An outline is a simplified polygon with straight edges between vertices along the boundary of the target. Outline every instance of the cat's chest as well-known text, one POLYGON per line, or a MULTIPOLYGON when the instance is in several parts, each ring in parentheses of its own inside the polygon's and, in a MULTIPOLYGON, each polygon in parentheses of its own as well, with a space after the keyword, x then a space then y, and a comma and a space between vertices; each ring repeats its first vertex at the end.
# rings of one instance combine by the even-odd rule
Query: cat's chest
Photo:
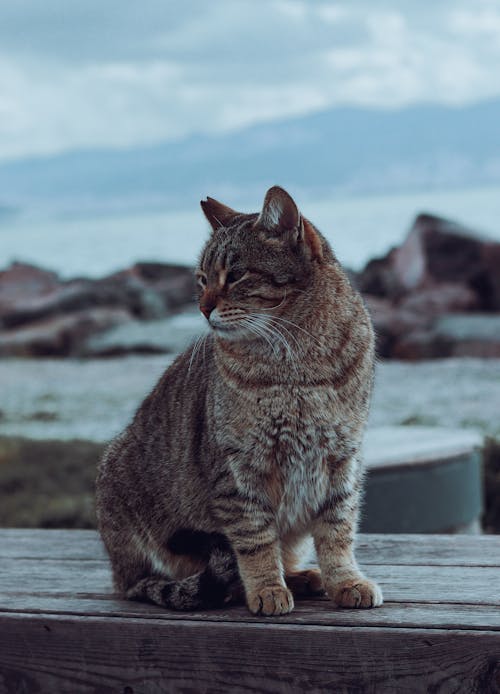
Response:
POLYGON ((283 533, 307 524, 324 502, 332 482, 328 463, 338 452, 339 436, 335 421, 326 415, 327 409, 316 402, 316 407, 308 400, 295 398, 295 402, 264 403, 268 407, 254 408, 246 431, 242 433, 239 443, 240 454, 234 461, 235 471, 241 485, 250 491, 249 487, 257 488, 268 498, 275 512, 278 526, 283 533))
POLYGON ((291 530, 298 529, 307 525, 311 519, 315 516, 327 497, 328 490, 331 485, 331 480, 324 462, 324 456, 320 450, 318 455, 307 456, 306 453, 296 458, 292 456, 282 465, 274 471, 277 476, 277 496, 273 499, 278 528, 283 535, 291 530))
POLYGON ((326 393, 298 393, 291 391, 273 398, 261 399, 252 406, 245 408, 244 414, 237 413, 234 421, 239 425, 234 429, 230 427, 236 436, 242 449, 254 458, 256 465, 260 465, 264 468, 271 463, 275 464, 284 471, 291 467, 294 471, 300 463, 309 469, 314 461, 331 455, 342 442, 342 436, 349 426, 326 393))
POLYGON ((263 468, 267 471, 264 474, 264 486, 274 506, 278 526, 283 532, 304 524, 315 514, 325 500, 330 483, 330 476, 326 462, 334 447, 335 432, 330 430, 327 424, 310 420, 284 417, 281 421, 275 422, 269 433, 268 445, 263 445, 261 451, 263 468))

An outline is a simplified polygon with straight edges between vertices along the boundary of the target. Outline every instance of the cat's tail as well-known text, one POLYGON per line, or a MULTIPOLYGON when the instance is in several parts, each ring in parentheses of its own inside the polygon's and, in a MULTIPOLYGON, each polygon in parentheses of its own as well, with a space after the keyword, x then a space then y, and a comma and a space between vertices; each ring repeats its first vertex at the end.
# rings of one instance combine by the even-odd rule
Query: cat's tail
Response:
POLYGON ((203 571, 183 579, 177 580, 171 579, 155 574, 142 579, 126 591, 125 598, 133 600, 139 600, 151 602, 170 609, 179 610, 190 610, 220 607, 237 597, 242 596, 243 591, 234 554, 224 549, 213 548, 207 566, 203 571))

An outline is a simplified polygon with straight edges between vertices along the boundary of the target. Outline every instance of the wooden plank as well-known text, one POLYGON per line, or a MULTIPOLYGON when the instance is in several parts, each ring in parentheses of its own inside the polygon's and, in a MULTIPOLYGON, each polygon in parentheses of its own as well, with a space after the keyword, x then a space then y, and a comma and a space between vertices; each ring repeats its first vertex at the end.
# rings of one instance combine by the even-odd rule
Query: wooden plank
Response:
POLYGON ((0 530, 0 691, 81 692, 107 691, 136 692, 303 692, 395 692, 399 691, 500 692, 500 596, 497 592, 500 537, 428 536, 360 536, 358 555, 367 572, 382 585, 387 603, 380 609, 363 611, 335 609, 326 598, 299 601, 291 614, 278 618, 253 617, 244 606, 232 606, 223 610, 176 613, 145 604, 117 600, 112 593, 109 565, 97 534, 92 531, 56 531, 0 530))
MULTIPOLYGON (((358 536, 357 551, 360 561, 365 564, 390 564, 395 565, 406 564, 472 566, 500 566, 500 536, 472 535, 407 535, 363 534, 358 536)), ((96 531, 85 530, 0 529, 0 557, 13 557, 37 559, 72 559, 96 561, 107 561, 106 553, 96 531)))
POLYGON ((93 560, 107 560, 106 552, 97 532, 93 530, 28 529, 16 529, 0 529, 0 557, 9 557, 39 559, 43 560, 47 558, 58 559, 93 560))
POLYGON ((500 684, 499 652, 500 633, 364 628, 275 624, 271 630, 267 624, 240 624, 196 622, 132 619, 60 618, 47 615, 24 617, 0 614, 0 681, 5 691, 30 691, 84 694, 97 691, 138 692, 142 694, 169 692, 257 692, 280 694, 310 691, 335 693, 426 692, 468 694, 498 691, 500 684))
POLYGON ((424 535, 404 534, 398 535, 376 534, 360 534, 357 539, 357 555, 364 564, 418 565, 491 566, 500 567, 500 535, 424 535))
POLYGON ((132 618, 215 622, 264 623, 271 625, 276 623, 341 626, 362 626, 411 629, 415 628, 467 630, 485 630, 500 631, 500 611, 496 607, 481 605, 386 602, 382 608, 367 611, 335 609, 328 599, 318 598, 297 601, 293 612, 278 618, 264 618, 251 615, 244 606, 232 606, 223 610, 194 611, 189 613, 168 611, 150 604, 119 600, 110 595, 47 595, 14 593, 0 594, 0 612, 17 612, 27 614, 44 614, 132 618))
MULTIPOLYGON (((494 567, 416 566, 369 565, 364 568, 370 576, 379 582, 387 600, 395 602, 426 602, 437 603, 441 601, 474 604, 500 605, 500 592, 493 588, 498 585, 499 575, 498 569, 494 567)), ((95 593, 104 594, 112 592, 111 577, 109 567, 105 562, 86 561, 83 565, 78 561, 48 560, 43 561, 20 559, 3 559, 0 566, 0 592, 7 594, 11 592, 55 594, 95 593)))
POLYGON ((85 561, 82 565, 81 561, 49 560, 42 561, 30 559, 10 559, 3 559, 0 565, 0 590, 7 591, 13 590, 22 592, 47 593, 101 593, 112 592, 111 574, 109 564, 103 561, 85 561))

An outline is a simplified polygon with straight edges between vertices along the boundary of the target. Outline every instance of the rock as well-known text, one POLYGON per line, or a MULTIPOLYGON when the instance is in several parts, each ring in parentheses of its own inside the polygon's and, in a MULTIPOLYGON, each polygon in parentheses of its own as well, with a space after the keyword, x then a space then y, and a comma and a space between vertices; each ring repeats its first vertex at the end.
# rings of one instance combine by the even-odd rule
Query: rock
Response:
POLYGON ((157 320, 193 303, 195 284, 192 270, 185 267, 153 263, 138 263, 132 267, 99 280, 77 279, 62 282, 56 274, 27 265, 15 264, 0 274, 0 355, 52 355, 65 356, 82 353, 82 343, 90 336, 129 321, 157 320))
MULTIPOLYGON (((204 319, 190 310, 194 305, 195 285, 192 269, 184 267, 149 262, 136 264, 129 268, 98 280, 80 278, 62 282, 55 274, 27 265, 15 264, 0 274, 0 355, 106 356, 133 353, 171 353, 180 351, 205 328, 204 319), (172 317, 182 310, 187 310, 186 317, 172 317)), ((378 354, 385 358, 417 359, 458 354, 492 356, 497 354, 496 341, 479 333, 460 337, 453 332, 450 314, 479 314, 500 311, 500 243, 484 239, 458 224, 427 214, 417 216, 410 233, 400 247, 392 249, 385 257, 371 260, 361 273, 349 273, 350 281, 363 292, 376 329, 378 354)), ((478 317, 482 326, 488 316, 478 317)))
POLYGON ((33 323, 6 331, 0 332, 0 356, 19 356, 28 357, 51 356, 69 356, 79 352, 81 343, 92 334, 108 329, 131 319, 127 310, 119 308, 101 308, 97 307, 78 311, 58 316, 53 316, 39 320, 33 323))
POLYGON ((402 359, 429 359, 447 357, 461 357, 465 356, 483 358, 500 358, 500 315, 484 314, 469 315, 465 314, 450 314, 439 317, 429 329, 418 329, 402 337, 394 343, 392 353, 394 357, 402 359))
POLYGON ((472 291, 458 285, 447 284, 439 288, 431 288, 423 290, 417 293, 408 295, 398 302, 392 302, 388 299, 368 295, 364 297, 374 325, 377 341, 377 354, 383 358, 389 358, 395 356, 402 357, 397 344, 409 336, 420 335, 428 335, 436 319, 443 314, 475 308, 477 304, 477 297, 472 291))
POLYGON ((376 338, 376 350, 379 357, 386 358, 393 356, 394 347, 401 335, 428 327, 430 321, 426 315, 405 307, 397 307, 387 299, 366 295, 365 303, 371 315, 375 330, 376 338))
POLYGON ((456 223, 428 214, 421 214, 416 219, 407 237, 401 246, 393 249, 384 257, 370 261, 357 278, 357 284, 362 292, 396 301, 408 294, 446 284, 459 285, 473 292, 477 297, 477 305, 480 310, 500 311, 500 243, 491 241, 456 223))
MULTIPOLYGON (((40 296, 30 296, 23 300, 16 300, 11 307, 3 312, 2 319, 3 328, 10 329, 25 326, 41 320, 48 319, 63 314, 67 314, 85 310, 104 304, 112 306, 120 304, 120 296, 105 296, 105 300, 94 288, 95 284, 88 280, 78 280, 60 284, 51 291, 40 296)), ((122 303, 128 304, 126 300, 122 298, 122 303)))
POLYGON ((428 287, 407 295, 401 298, 397 305, 398 310, 404 310, 425 316, 430 319, 435 317, 444 313, 474 311, 479 310, 479 297, 471 288, 457 283, 442 283, 437 286, 428 287))
POLYGON ((149 283, 164 300, 169 309, 176 309, 193 303, 196 292, 196 283, 193 268, 175 265, 169 265, 158 263, 137 263, 134 267, 135 271, 145 282, 149 283))
POLYGON ((5 270, 0 272, 0 321, 4 314, 10 310, 12 306, 18 304, 38 298, 42 298, 54 292, 60 285, 59 279, 55 273, 44 270, 28 264, 18 263, 13 263, 10 267, 5 270))
POLYGON ((102 306, 125 308, 134 317, 145 320, 161 318, 182 306, 192 303, 195 289, 193 274, 189 268, 151 263, 138 263, 131 268, 99 280, 79 279, 62 282, 52 273, 45 273, 29 266, 18 266, 2 273, 6 277, 0 279, 0 319, 4 328, 11 328, 54 315, 102 306), (46 281, 43 287, 31 277, 37 272, 46 281), (23 277, 28 279, 20 291, 23 277))
POLYGON ((473 274, 477 271, 476 266, 480 258, 479 248, 482 242, 464 228, 447 220, 421 213, 416 219, 411 230, 403 244, 393 252, 392 267, 398 280, 406 291, 410 291, 422 287, 432 285, 436 282, 460 282, 468 279, 471 268, 471 260, 474 267, 473 274))
POLYGON ((140 262, 127 269, 101 281, 103 289, 112 284, 127 287, 130 294, 129 308, 135 317, 146 320, 164 317, 175 310, 193 303, 196 290, 196 285, 192 268, 187 267, 157 263, 140 262))
POLYGON ((356 278, 356 284, 365 295, 366 302, 372 314, 378 338, 378 348, 380 356, 404 359, 420 359, 454 355, 483 356, 497 356, 496 340, 489 339, 495 324, 493 312, 500 311, 500 243, 487 240, 457 224, 431 215, 422 214, 418 216, 409 234, 401 246, 393 249, 384 257, 371 261, 356 278), (463 317, 454 319, 450 314, 463 312, 477 313, 492 312, 491 322, 487 315, 478 317, 477 322, 467 322, 467 337, 456 335, 455 328, 459 321, 465 326, 463 317), (474 336, 474 327, 480 331, 474 336))
POLYGON ((159 321, 142 322, 138 321, 129 321, 101 334, 91 336, 82 347, 81 354, 85 356, 119 356, 125 354, 179 353, 200 336, 208 332, 207 321, 206 321, 198 311, 185 313, 159 321))
POLYGON ((476 289, 483 298, 484 308, 488 310, 500 311, 500 243, 491 242, 484 244, 482 256, 484 271, 479 281, 479 285, 476 289))
POLYGON ((393 260, 395 249, 392 249, 386 256, 370 260, 363 270, 356 275, 355 282, 355 286, 361 293, 372 296, 395 299, 404 293, 404 289, 395 272, 393 266, 393 260))

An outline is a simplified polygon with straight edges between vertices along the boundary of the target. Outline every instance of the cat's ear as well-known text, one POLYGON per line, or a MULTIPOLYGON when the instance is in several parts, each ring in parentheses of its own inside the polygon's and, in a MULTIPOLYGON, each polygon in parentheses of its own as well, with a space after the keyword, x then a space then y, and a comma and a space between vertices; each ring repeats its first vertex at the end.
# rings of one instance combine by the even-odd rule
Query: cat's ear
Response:
POLYGON ((299 232, 301 223, 301 218, 300 213, 294 201, 291 197, 285 190, 278 186, 274 186, 267 191, 264 201, 262 210, 256 223, 274 235, 279 236, 290 233, 299 232))
POLYGON ((288 238, 293 244, 305 243, 311 253, 311 257, 319 260, 323 257, 321 241, 310 222, 302 217, 292 197, 282 188, 278 186, 273 186, 266 193, 262 210, 256 223, 275 238, 288 238))
POLYGON ((208 198, 199 202, 205 215, 214 232, 217 228, 230 226, 234 217, 242 213, 240 213, 210 197, 206 197, 208 198))

